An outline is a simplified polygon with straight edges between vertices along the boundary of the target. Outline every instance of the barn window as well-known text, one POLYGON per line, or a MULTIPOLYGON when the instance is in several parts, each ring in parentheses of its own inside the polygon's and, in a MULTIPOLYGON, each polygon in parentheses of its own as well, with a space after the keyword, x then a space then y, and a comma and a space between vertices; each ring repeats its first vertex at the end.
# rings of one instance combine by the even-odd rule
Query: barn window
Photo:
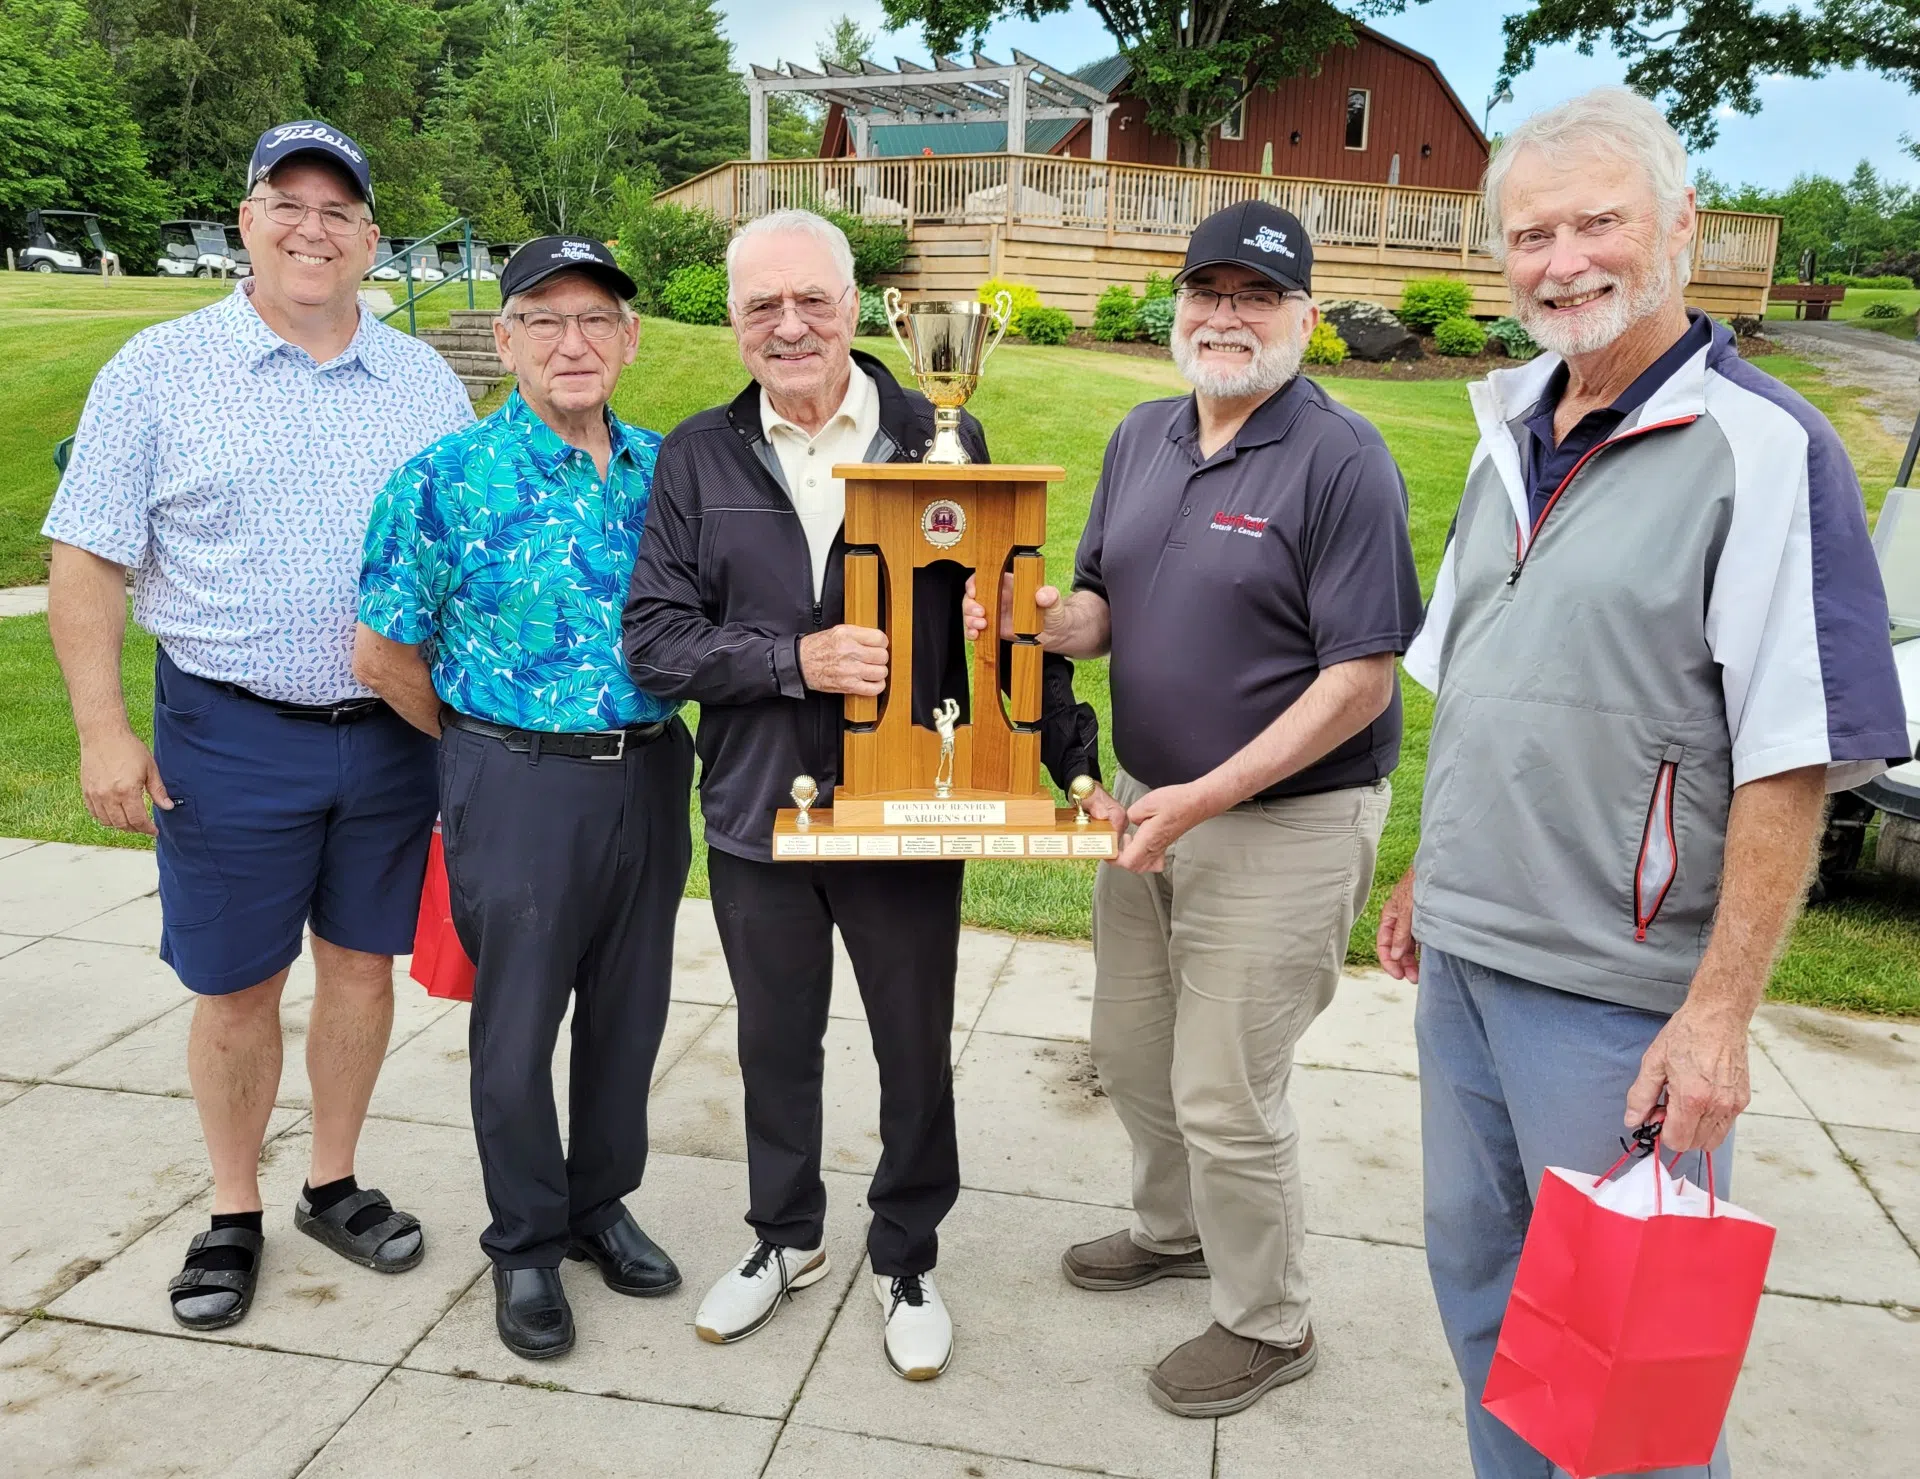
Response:
POLYGON ((1345 139, 1345 147, 1351 150, 1363 150, 1367 147, 1369 115, 1370 93, 1368 89, 1355 88, 1348 91, 1345 139))
POLYGON ((1244 125, 1245 101, 1243 97, 1221 121, 1219 128, 1220 138, 1225 141, 1238 141, 1244 139, 1244 125))

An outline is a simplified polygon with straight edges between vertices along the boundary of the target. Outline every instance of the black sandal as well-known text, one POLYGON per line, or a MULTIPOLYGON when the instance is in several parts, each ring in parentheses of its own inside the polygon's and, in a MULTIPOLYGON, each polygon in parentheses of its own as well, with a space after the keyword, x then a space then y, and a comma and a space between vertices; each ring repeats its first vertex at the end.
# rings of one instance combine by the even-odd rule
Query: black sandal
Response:
POLYGON ((199 1331, 220 1329, 238 1323, 250 1309, 261 1269, 264 1240, 262 1234, 244 1227, 226 1227, 198 1232, 190 1242, 187 1265, 169 1282, 168 1293, 174 1318, 184 1328, 199 1331), (190 1261, 205 1250, 224 1247, 243 1250, 251 1256, 250 1267, 244 1270, 196 1267, 190 1261), (223 1293, 235 1295, 238 1301, 215 1314, 191 1314, 182 1311, 183 1302, 223 1293))
POLYGON ((382 1273, 400 1273, 415 1267, 424 1257, 425 1247, 420 1221, 410 1214, 395 1211, 385 1194, 374 1188, 361 1188, 316 1214, 304 1195, 295 1203, 294 1226, 351 1262, 382 1273), (359 1234, 350 1231, 348 1225, 355 1214, 369 1208, 385 1208, 388 1215, 359 1234), (382 1257, 381 1250, 388 1244, 409 1234, 415 1234, 412 1248, 403 1255, 382 1257))

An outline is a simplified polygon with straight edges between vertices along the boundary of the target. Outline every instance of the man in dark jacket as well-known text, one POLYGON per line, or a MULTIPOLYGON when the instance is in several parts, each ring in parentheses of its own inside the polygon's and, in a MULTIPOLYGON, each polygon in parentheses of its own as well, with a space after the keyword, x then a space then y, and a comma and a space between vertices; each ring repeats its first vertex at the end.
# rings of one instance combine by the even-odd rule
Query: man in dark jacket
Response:
MULTIPOLYGON (((773 1318, 787 1294, 825 1277, 821 1091, 836 925, 854 965, 880 1070, 882 1155, 869 1192, 869 1251, 888 1361, 907 1379, 931 1379, 947 1366, 953 1326, 932 1279, 939 1225, 959 1190, 950 1055, 963 863, 772 863, 771 826, 797 775, 815 776, 826 807, 839 772, 844 695, 879 695, 888 672, 885 633, 843 624, 844 488, 830 473, 835 462, 916 461, 932 442, 932 406, 902 387, 875 358, 850 350, 858 311, 849 246, 839 229, 809 212, 785 211, 754 221, 728 249, 730 316, 752 383, 731 403, 687 419, 666 439, 658 458, 650 515, 623 622, 631 673, 651 693, 701 704, 697 738, 713 907, 737 997, 755 1246, 711 1289, 696 1318, 697 1334, 718 1344, 745 1338, 773 1318)), ((927 570, 915 581, 913 715, 924 726, 939 698, 967 694, 959 569, 949 579, 927 570)), ((1043 753, 1057 782, 1096 771, 1093 713, 1072 701, 1070 663, 1049 657, 1043 753)), ((973 459, 988 460, 979 424, 964 417, 961 437, 973 459)))

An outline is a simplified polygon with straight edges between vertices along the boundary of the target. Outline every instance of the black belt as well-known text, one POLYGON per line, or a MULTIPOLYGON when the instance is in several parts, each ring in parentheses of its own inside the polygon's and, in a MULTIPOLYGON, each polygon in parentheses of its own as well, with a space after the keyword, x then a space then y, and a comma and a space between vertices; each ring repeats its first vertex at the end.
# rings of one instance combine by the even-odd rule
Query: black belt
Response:
POLYGON ((442 724, 498 740, 510 752, 605 761, 621 760, 629 747, 650 744, 666 732, 667 723, 659 722, 632 726, 621 730, 578 733, 530 731, 496 724, 447 708, 442 711, 442 724))
POLYGON ((267 706, 280 716, 306 721, 335 725, 356 723, 386 710, 387 705, 377 697, 350 699, 333 704, 309 705, 274 699, 255 693, 236 684, 217 682, 215 686, 224 688, 236 696, 267 706))

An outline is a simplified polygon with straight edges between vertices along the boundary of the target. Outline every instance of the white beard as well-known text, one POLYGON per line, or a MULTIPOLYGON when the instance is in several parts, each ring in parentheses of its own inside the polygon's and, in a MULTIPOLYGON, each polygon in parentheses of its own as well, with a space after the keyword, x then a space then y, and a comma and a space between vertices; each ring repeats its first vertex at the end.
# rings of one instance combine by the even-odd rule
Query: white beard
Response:
POLYGON ((1542 348, 1565 357, 1595 354, 1615 342, 1636 323, 1664 308, 1674 292, 1671 270, 1658 263, 1644 274, 1632 279, 1594 269, 1567 283, 1545 278, 1531 294, 1515 293, 1515 317, 1542 348), (1605 287, 1614 288, 1605 298, 1586 309, 1580 323, 1562 322, 1543 300, 1572 297, 1605 287))
POLYGON ((1218 332, 1203 325, 1187 334, 1175 332, 1169 345, 1178 370, 1199 394, 1216 399, 1238 399, 1273 393, 1291 381, 1300 371, 1305 346, 1294 322, 1288 317, 1274 340, 1264 343, 1249 329, 1243 327, 1218 332), (1252 350, 1247 364, 1237 369, 1216 368, 1197 363, 1196 339, 1240 345, 1252 350))

